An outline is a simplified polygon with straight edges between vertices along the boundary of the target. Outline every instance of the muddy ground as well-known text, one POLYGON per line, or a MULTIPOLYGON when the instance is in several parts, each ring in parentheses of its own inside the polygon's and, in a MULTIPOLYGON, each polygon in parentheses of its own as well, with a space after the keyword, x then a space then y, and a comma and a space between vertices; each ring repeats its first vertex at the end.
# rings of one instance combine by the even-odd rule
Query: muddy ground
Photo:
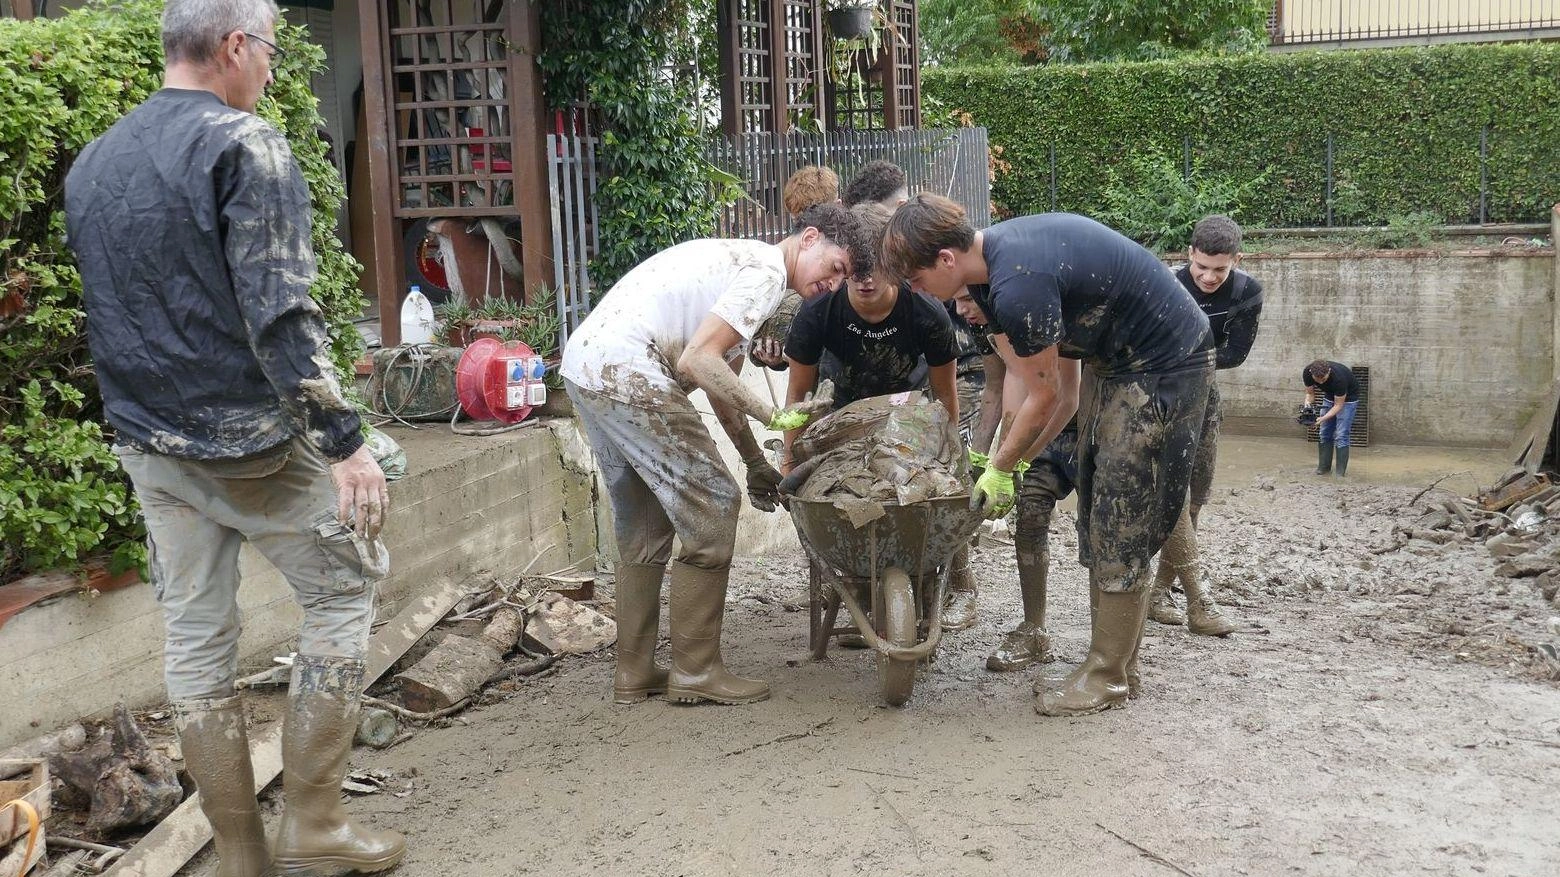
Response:
MULTIPOLYGON (((805 575, 799 553, 743 560, 736 571, 725 639, 733 668, 771 680, 774 698, 749 707, 610 704, 611 655, 572 660, 388 751, 355 750, 353 767, 386 771, 390 788, 349 805, 372 822, 407 832, 411 852, 399 873, 456 877, 520 874, 726 875, 789 874, 1387 875, 1560 874, 1560 689, 1531 650, 1553 613, 1526 580, 1499 579, 1481 546, 1418 544, 1378 555, 1402 506, 1418 489, 1320 480, 1297 465, 1226 483, 1204 515, 1202 543, 1221 596, 1247 629, 1224 641, 1150 624, 1144 654, 1145 695, 1127 709, 1076 720, 1041 719, 1032 711, 1031 673, 989 674, 983 660, 1019 612, 1011 547, 988 543, 975 554, 983 585, 979 626, 948 638, 905 709, 881 707, 872 654, 837 650, 822 664, 805 660, 805 575)), ((1068 512, 1055 529, 1051 621, 1060 675, 1087 650, 1087 601, 1068 512)), ((186 873, 210 874, 209 856, 186 873)))

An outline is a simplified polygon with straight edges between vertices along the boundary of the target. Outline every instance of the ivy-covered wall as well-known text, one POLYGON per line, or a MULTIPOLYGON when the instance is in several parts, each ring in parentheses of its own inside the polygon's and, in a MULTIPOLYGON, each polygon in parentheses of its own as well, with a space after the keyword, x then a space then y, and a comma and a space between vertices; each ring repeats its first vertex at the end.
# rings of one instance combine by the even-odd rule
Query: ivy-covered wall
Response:
MULTIPOLYGON (((62 186, 71 161, 80 149, 160 86, 162 61, 159 32, 160 0, 127 0, 27 22, 0 18, 0 164, 6 181, 0 188, 0 583, 29 570, 73 564, 97 552, 112 552, 119 567, 138 563, 142 554, 136 505, 111 450, 84 337, 80 280, 63 237, 62 186)), ((343 196, 343 186, 317 134, 320 119, 307 74, 323 65, 324 55, 295 28, 283 27, 278 38, 288 53, 260 112, 285 132, 309 182, 314 206, 313 238, 320 272, 313 291, 331 325, 334 362, 347 375, 363 343, 350 322, 364 307, 355 283, 359 268, 335 238, 335 212, 343 196)))
POLYGON ((1055 209, 1094 213, 1103 210, 1113 168, 1130 167, 1129 157, 1154 155, 1230 185, 1267 176, 1244 200, 1241 220, 1273 227, 1320 225, 1327 215, 1327 138, 1333 135, 1334 223, 1379 224, 1394 216, 1427 210, 1452 223, 1477 221, 1482 181, 1488 221, 1543 222, 1550 204, 1560 198, 1560 44, 1538 43, 1251 55, 1193 60, 1000 68, 944 68, 924 71, 923 86, 929 118, 949 115, 989 129, 992 146, 1001 148, 993 198, 1012 214, 1052 210, 1052 149, 1055 153, 1055 209), (1481 133, 1486 139, 1486 158, 1481 162, 1481 133))

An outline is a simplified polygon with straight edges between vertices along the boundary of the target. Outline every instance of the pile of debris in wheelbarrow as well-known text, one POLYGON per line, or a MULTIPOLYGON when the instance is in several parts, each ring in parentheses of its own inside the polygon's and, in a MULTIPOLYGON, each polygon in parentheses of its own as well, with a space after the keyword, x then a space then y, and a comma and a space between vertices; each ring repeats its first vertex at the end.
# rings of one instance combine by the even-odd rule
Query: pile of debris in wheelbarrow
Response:
POLYGON ((832 638, 858 635, 877 655, 882 698, 891 706, 903 705, 911 695, 918 665, 933 658, 942 632, 941 614, 953 553, 972 538, 982 518, 968 507, 970 480, 967 452, 943 406, 915 392, 856 401, 810 426, 792 448, 797 465, 781 486, 809 561, 810 644, 814 659, 823 659, 832 638), (853 626, 834 627, 841 606, 848 610, 853 626))

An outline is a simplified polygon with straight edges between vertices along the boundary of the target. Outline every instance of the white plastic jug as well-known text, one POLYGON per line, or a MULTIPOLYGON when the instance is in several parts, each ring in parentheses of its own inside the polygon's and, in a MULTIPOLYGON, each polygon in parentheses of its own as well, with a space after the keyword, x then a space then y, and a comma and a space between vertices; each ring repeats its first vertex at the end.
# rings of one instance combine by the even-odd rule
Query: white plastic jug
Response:
POLYGON ((431 302, 420 292, 419 286, 413 285, 402 305, 400 318, 401 334, 401 344, 406 345, 432 343, 436 322, 431 302))

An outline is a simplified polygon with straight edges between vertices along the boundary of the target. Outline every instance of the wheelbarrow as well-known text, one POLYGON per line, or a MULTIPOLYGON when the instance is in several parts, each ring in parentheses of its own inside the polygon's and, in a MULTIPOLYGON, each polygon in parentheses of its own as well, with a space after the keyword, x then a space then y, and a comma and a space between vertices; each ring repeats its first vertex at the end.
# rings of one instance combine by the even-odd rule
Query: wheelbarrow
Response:
POLYGON ((918 663, 933 657, 942 633, 941 615, 952 556, 961 545, 967 543, 981 522, 981 515, 969 508, 969 496, 952 496, 902 505, 885 503, 883 515, 857 528, 843 510, 829 501, 790 499, 789 508, 809 560, 810 646, 814 660, 822 660, 833 637, 858 632, 876 652, 882 697, 891 706, 901 706, 911 697, 918 663), (834 627, 841 605, 847 609, 854 626, 834 627), (864 591, 870 602, 870 612, 863 608, 857 594, 864 591))

